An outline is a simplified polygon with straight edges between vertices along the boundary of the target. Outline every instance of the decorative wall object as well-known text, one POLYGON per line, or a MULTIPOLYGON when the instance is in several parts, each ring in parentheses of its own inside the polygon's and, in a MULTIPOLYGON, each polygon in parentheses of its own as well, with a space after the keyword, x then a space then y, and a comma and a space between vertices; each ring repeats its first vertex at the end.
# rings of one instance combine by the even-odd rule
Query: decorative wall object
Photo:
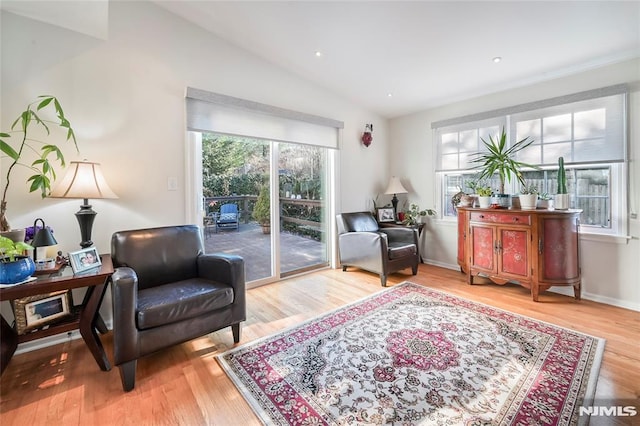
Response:
POLYGON ((366 124, 365 127, 365 131, 362 136, 362 142, 367 148, 372 142, 372 138, 373 124, 366 124))

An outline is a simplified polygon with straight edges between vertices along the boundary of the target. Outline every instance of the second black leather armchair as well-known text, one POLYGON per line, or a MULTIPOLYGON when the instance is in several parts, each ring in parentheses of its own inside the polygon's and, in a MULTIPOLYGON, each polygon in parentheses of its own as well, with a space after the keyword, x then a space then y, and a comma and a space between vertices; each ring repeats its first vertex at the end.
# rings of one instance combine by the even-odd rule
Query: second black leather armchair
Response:
POLYGON ((337 214, 338 244, 341 264, 345 272, 348 266, 353 266, 379 274, 382 286, 386 286, 387 275, 411 267, 413 275, 417 274, 419 261, 418 234, 416 229, 403 227, 393 228, 379 228, 376 220, 369 211, 337 214))

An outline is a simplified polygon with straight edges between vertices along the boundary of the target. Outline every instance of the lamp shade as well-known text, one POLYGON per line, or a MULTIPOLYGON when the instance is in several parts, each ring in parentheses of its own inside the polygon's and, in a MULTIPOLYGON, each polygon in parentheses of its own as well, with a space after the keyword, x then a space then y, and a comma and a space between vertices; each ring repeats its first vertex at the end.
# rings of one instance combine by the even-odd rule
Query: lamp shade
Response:
POLYGON ((395 176, 392 176, 387 188, 385 192, 385 194, 400 194, 409 192, 403 187, 403 186, 399 179, 395 176))
POLYGON ((54 188, 49 196, 53 198, 71 198, 84 199, 119 198, 109 187, 102 173, 99 163, 85 161, 79 162, 74 161, 70 163, 64 176, 54 188))

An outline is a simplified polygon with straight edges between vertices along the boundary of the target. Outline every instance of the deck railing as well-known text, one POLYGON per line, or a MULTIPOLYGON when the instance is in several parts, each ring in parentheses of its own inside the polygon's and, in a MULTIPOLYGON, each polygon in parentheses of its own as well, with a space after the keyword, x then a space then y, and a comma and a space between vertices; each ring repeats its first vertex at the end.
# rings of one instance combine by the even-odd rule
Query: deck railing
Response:
MULTIPOLYGON (((323 207, 322 200, 297 199, 286 197, 280 197, 280 219, 282 227, 292 232, 310 236, 316 239, 320 239, 323 231, 322 224, 318 221, 309 219, 309 216, 313 216, 320 217, 322 214, 312 215, 313 211, 323 207), (295 213, 301 209, 305 210, 309 214, 303 216, 295 213)), ((205 197, 204 201, 205 211, 212 213, 218 211, 221 205, 231 203, 236 204, 241 214, 241 221, 247 223, 252 220, 252 216, 253 208, 257 199, 257 195, 233 195, 231 196, 205 197), (210 207, 212 201, 214 205, 210 207)))

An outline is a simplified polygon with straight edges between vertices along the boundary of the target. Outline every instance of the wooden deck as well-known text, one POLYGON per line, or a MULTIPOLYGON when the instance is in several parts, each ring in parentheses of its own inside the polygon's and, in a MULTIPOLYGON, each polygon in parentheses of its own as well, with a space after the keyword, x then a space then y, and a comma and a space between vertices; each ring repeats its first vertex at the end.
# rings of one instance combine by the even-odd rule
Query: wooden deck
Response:
MULTIPOLYGON (((205 229, 205 253, 225 253, 239 255, 245 259, 246 282, 270 276, 271 258, 270 235, 264 233, 256 222, 240 223, 239 229, 220 230, 216 233, 212 228, 205 229)), ((286 272, 306 268, 310 266, 327 263, 326 249, 324 244, 313 239, 292 234, 288 232, 281 232, 280 236, 281 258, 280 272, 286 272)))

